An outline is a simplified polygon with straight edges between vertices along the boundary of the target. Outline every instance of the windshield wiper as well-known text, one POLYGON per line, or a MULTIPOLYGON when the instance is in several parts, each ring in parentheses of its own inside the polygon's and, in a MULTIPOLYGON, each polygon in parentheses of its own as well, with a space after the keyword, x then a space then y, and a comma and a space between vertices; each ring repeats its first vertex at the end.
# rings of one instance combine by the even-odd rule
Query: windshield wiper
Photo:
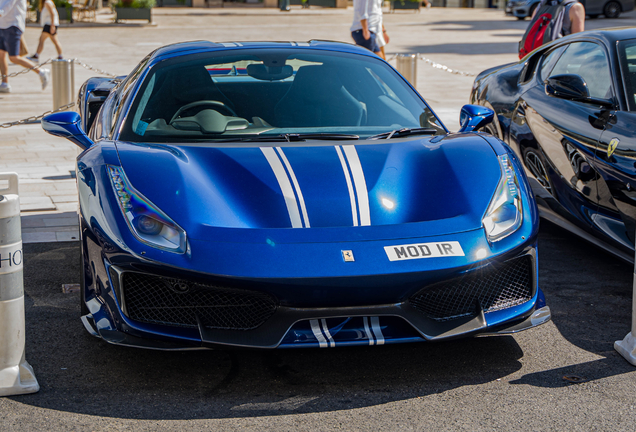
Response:
POLYGON ((401 137, 410 135, 433 134, 437 133, 437 129, 431 128, 403 128, 401 129, 397 129, 392 131, 379 134, 372 136, 366 139, 379 139, 383 138, 388 139, 401 137))
POLYGON ((277 141, 296 142, 308 140, 358 140, 360 136, 351 134, 331 133, 287 133, 289 134, 267 135, 262 135, 246 137, 239 141, 277 141))

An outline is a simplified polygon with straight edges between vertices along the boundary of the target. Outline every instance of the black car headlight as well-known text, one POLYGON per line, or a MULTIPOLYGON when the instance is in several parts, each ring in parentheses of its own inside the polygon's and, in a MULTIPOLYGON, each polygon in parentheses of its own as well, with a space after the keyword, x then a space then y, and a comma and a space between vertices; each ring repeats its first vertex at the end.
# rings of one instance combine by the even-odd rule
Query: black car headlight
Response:
POLYGON ((482 223, 489 242, 494 242, 502 239, 514 232, 521 226, 523 219, 523 214, 522 203, 517 175, 509 155, 503 155, 498 157, 502 174, 496 190, 484 217, 483 216, 482 223))
POLYGON ((186 232, 155 205, 132 186, 121 167, 113 166, 107 166, 114 192, 117 197, 119 206, 130 230, 138 240, 153 247, 175 253, 184 253, 186 249, 186 232))

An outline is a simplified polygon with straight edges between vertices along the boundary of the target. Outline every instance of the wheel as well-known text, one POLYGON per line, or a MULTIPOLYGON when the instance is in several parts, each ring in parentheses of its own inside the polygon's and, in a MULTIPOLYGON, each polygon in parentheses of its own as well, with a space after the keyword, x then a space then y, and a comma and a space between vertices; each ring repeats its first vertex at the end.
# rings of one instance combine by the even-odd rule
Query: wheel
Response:
POLYGON ((523 17, 517 16, 516 18, 521 21, 525 20, 525 17, 523 17))
POLYGON ((615 1, 610 1, 604 6, 603 10, 603 14, 604 14, 606 18, 618 18, 620 14, 621 10, 621 4, 615 1))
POLYGON ((492 123, 490 123, 483 128, 482 129, 483 132, 488 133, 494 136, 495 137, 500 138, 498 135, 497 127, 492 123))
POLYGON ((541 157, 534 149, 528 149, 525 154, 524 157, 526 164, 529 170, 540 184, 545 188, 547 192, 553 195, 553 189, 550 181, 549 176, 541 157))

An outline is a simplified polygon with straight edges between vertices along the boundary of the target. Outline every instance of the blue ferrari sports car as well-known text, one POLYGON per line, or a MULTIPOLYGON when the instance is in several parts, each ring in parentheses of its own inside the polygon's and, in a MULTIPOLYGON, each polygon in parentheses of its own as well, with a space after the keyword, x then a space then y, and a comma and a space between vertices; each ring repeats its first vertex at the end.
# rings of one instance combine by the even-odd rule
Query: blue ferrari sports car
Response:
POLYGON ((451 135, 418 93, 389 64, 364 49, 343 43, 313 41, 306 43, 249 42, 241 43, 188 42, 167 46, 150 53, 126 78, 91 78, 80 88, 78 111, 51 114, 42 121, 45 131, 67 138, 85 150, 76 158, 81 242, 81 314, 86 330, 110 343, 157 349, 190 349, 228 346, 264 348, 331 347, 439 340, 464 336, 514 333, 549 321, 551 313, 537 284, 538 210, 519 159, 504 142, 486 134, 470 132, 492 121, 492 109, 465 105, 461 115, 462 131, 451 135))

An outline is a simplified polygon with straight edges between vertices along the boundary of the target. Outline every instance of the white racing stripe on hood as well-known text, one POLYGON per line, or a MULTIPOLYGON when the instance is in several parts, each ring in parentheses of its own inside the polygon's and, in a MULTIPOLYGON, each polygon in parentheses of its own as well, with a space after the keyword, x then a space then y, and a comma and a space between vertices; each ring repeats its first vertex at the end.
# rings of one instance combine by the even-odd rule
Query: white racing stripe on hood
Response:
POLYGON ((292 228, 302 228, 303 226, 299 209, 292 185, 283 165, 275 149, 270 147, 261 147, 260 149, 266 158, 271 168, 275 175, 284 198, 290 219, 292 228))
POLYGON ((342 151, 340 147, 336 146, 335 148, 341 163, 346 181, 349 193, 352 213, 353 226, 359 226, 358 220, 356 200, 351 177, 342 151))
POLYGON ((294 172, 289 162, 282 149, 282 148, 277 147, 276 150, 284 164, 295 189, 298 200, 302 214, 305 227, 309 229, 310 225, 307 212, 303 195, 294 172))
POLYGON ((349 166, 350 167, 356 194, 361 226, 371 226, 368 193, 364 173, 355 146, 352 145, 342 146, 342 147, 349 166))

